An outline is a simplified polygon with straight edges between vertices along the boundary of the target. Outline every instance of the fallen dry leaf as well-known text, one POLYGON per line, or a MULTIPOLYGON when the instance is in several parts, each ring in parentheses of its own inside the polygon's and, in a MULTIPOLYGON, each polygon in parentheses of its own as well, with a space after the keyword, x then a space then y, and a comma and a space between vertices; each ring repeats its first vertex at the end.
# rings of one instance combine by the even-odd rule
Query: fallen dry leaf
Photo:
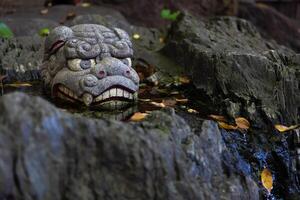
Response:
POLYGON ((162 37, 160 37, 159 40, 160 43, 164 43, 165 41, 166 40, 162 37))
POLYGON ((134 34, 133 35, 133 39, 137 39, 136 40, 140 39, 140 35, 136 33, 134 34))
POLYGON ((80 6, 86 8, 91 6, 91 4, 86 2, 82 3, 81 2, 80 6))
POLYGON ((191 109, 186 110, 190 113, 194 113, 195 114, 199 113, 197 110, 191 109))
POLYGON ((132 117, 131 116, 130 121, 135 121, 136 122, 141 121, 149 114, 145 113, 137 112, 138 113, 134 113, 132 117))
POLYGON ((182 84, 189 84, 190 83, 190 79, 186 76, 183 76, 179 77, 179 82, 182 84))
POLYGON ((43 15, 44 15, 48 14, 48 10, 49 11, 46 7, 45 9, 43 9, 39 12, 43 15))
POLYGON ((300 127, 299 123, 298 125, 293 125, 288 127, 286 126, 277 124, 276 126, 275 124, 275 127, 278 131, 283 133, 284 132, 291 131, 289 130, 294 130, 298 128, 300 128, 300 127))
POLYGON ((261 173, 261 178, 262 184, 268 191, 270 193, 273 187, 273 178, 272 174, 270 170, 266 168, 264 168, 264 169, 261 173))
POLYGON ((174 91, 170 93, 172 95, 176 95, 180 94, 178 91, 174 91))
POLYGON ((176 99, 176 102, 181 103, 187 103, 188 101, 188 99, 176 99))
POLYGON ((152 102, 149 103, 151 104, 158 107, 165 108, 166 106, 164 103, 152 102))
POLYGON ((146 102, 150 102, 152 100, 150 99, 145 99, 139 98, 139 101, 146 102))
POLYGON ((246 130, 250 128, 250 122, 246 119, 242 117, 237 117, 239 118, 235 118, 235 122, 238 128, 242 129, 246 129, 246 130))
POLYGON ((12 83, 10 84, 6 84, 3 86, 8 87, 13 87, 17 88, 24 87, 30 87, 33 85, 29 83, 12 83))
POLYGON ((231 125, 224 122, 219 121, 218 123, 219 127, 227 130, 235 130, 239 127, 231 125))
POLYGON ((227 121, 225 117, 220 115, 214 115, 213 114, 209 115, 210 118, 214 120, 222 122, 226 122, 227 121))

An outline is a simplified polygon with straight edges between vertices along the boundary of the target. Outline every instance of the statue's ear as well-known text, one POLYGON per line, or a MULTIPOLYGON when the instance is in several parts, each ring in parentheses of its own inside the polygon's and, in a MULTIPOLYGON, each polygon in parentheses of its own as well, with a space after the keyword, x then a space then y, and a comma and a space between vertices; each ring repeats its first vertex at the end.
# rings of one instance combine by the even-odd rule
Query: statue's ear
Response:
POLYGON ((64 46, 65 42, 73 36, 73 32, 71 28, 64 26, 61 26, 54 28, 47 37, 45 41, 45 57, 48 57, 55 53, 63 46, 64 46))

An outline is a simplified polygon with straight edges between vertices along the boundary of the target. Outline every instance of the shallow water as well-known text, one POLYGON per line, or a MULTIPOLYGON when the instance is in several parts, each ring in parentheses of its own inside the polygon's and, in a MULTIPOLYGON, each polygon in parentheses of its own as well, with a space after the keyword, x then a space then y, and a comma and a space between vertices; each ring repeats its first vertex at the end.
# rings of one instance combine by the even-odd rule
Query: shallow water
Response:
MULTIPOLYGON (((10 84, 3 84, 3 89, 1 84, 0 86, 3 90, 3 94, 7 94, 12 92, 19 91, 34 96, 39 96, 51 102, 55 105, 62 110, 73 114, 78 115, 94 118, 102 118, 120 120, 125 121, 129 119, 134 113, 139 112, 144 113, 162 109, 163 106, 152 105, 153 102, 160 103, 164 101, 171 103, 173 105, 166 105, 166 107, 172 107, 176 110, 181 110, 186 111, 193 107, 192 102, 180 103, 176 103, 175 99, 179 98, 184 98, 182 94, 178 92, 178 88, 166 89, 158 89, 153 92, 153 87, 146 86, 146 89, 141 87, 139 95, 139 99, 138 103, 124 109, 111 111, 107 110, 98 110, 90 108, 80 104, 76 104, 70 103, 60 99, 53 99, 49 97, 46 93, 43 88, 42 82, 35 82, 18 83, 10 84)), ((198 108, 197 112, 204 117, 208 116, 209 112, 206 110, 201 112, 198 108)))
MULTIPOLYGON (((30 95, 35 96, 39 96, 51 102, 64 111, 75 114, 76 115, 80 115, 89 117, 94 118, 102 118, 120 120, 126 120, 130 118, 135 112, 148 112, 161 109, 161 107, 155 106, 150 103, 151 99, 146 95, 139 95, 139 98, 144 99, 149 98, 147 102, 141 100, 136 104, 126 108, 119 110, 110 111, 108 110, 96 110, 91 108, 87 108, 87 107, 83 105, 70 103, 60 99, 53 99, 49 97, 46 93, 43 88, 42 82, 25 82, 27 83, 4 84, 2 89, 4 90, 2 95, 17 91, 23 92, 30 95)), ((157 94, 153 100, 160 101, 162 97, 157 94)))

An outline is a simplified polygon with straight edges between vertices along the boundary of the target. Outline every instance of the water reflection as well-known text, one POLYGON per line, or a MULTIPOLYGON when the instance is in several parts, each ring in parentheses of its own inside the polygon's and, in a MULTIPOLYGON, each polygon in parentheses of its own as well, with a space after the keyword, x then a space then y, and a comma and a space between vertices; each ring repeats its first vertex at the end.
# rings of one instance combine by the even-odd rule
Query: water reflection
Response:
POLYGON ((132 105, 122 109, 116 110, 97 110, 90 108, 85 107, 84 105, 77 105, 71 104, 68 102, 63 102, 60 100, 52 100, 53 103, 64 111, 71 113, 75 115, 88 117, 91 118, 100 118, 111 119, 121 121, 129 119, 134 113, 138 111, 138 106, 136 105, 132 105))
POLYGON ((43 89, 43 87, 42 82, 29 82, 31 83, 21 84, 23 83, 15 84, 4 84, 3 89, 3 94, 6 94, 17 91, 26 93, 26 94, 34 96, 39 96, 47 100, 55 105, 62 110, 71 113, 75 115, 84 116, 92 118, 101 118, 119 120, 127 120, 133 114, 138 111, 138 105, 132 105, 126 108, 117 110, 110 111, 106 110, 97 110, 90 108, 85 107, 84 105, 76 104, 64 101, 60 99, 53 99, 48 96, 43 89))
MULTIPOLYGON (((81 104, 71 103, 58 98, 54 99, 50 98, 43 89, 43 85, 42 82, 27 82, 25 83, 4 84, 3 89, 3 93, 6 94, 11 92, 18 91, 23 92, 29 95, 35 96, 39 96, 47 100, 62 110, 71 113, 75 115, 85 116, 91 118, 104 118, 108 119, 121 120, 125 121, 129 119, 135 112, 148 113, 155 110, 159 110, 163 107, 171 107, 178 111, 179 110, 183 110, 186 114, 190 108, 197 108, 193 101, 189 101, 185 103, 181 103, 177 100, 181 100, 185 98, 182 94, 185 91, 181 88, 163 88, 163 89, 152 87, 140 87, 139 96, 139 100, 138 104, 131 105, 131 106, 123 109, 113 110, 99 110, 87 107, 81 104), (161 107, 159 102, 163 102, 165 104, 161 107)), ((201 109, 197 109, 197 115, 206 118, 211 113, 213 113, 208 105, 204 104, 201 109)), ((195 102, 199 103, 199 100, 195 102)), ((201 99, 206 99, 204 98, 198 98, 201 99)))

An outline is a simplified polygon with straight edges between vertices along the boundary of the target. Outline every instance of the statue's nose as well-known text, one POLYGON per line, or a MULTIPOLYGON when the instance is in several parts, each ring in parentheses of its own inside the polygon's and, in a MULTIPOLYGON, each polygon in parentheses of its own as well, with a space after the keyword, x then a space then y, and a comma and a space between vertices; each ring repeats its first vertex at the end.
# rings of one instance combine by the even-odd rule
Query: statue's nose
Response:
POLYGON ((129 66, 128 66, 121 61, 115 58, 104 58, 102 61, 97 64, 93 70, 93 74, 99 79, 101 79, 105 78, 109 76, 123 76, 128 78, 132 80, 136 83, 138 83, 138 76, 134 69, 129 66))

